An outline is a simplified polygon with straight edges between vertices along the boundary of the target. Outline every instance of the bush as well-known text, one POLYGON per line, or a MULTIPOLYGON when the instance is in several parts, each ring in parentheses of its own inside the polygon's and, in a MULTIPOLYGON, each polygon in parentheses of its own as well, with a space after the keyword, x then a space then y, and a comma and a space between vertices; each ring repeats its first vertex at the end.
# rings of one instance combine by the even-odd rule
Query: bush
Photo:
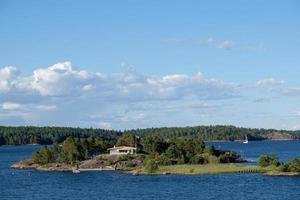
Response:
POLYGON ((216 156, 205 153, 203 154, 202 155, 204 159, 204 164, 211 163, 219 163, 219 160, 217 156, 216 158, 216 156))
POLYGON ((159 164, 164 165, 172 165, 173 164, 171 160, 166 154, 162 154, 159 159, 159 164))
POLYGON ((158 171, 158 166, 157 162, 153 159, 149 159, 148 161, 147 159, 145 166, 145 170, 149 173, 154 173, 157 169, 158 171))
POLYGON ((289 162, 289 171, 294 172, 300 172, 300 159, 293 159, 293 160, 289 162))
POLYGON ((284 172, 289 172, 289 164, 281 164, 279 167, 279 171, 284 172))
POLYGON ((224 154, 223 154, 219 156, 219 162, 222 163, 230 163, 230 159, 224 154))
POLYGON ((265 155, 261 155, 259 158, 259 163, 258 161, 259 166, 264 167, 265 167, 269 166, 269 162, 267 156, 265 155))
POLYGON ((259 158, 259 163, 258 161, 259 166, 263 167, 274 166, 279 166, 280 164, 280 163, 276 155, 272 154, 268 155, 261 155, 259 158))
POLYGON ((215 150, 214 146, 207 146, 209 145, 205 146, 204 150, 204 154, 205 153, 212 155, 215 155, 215 150))
POLYGON ((203 156, 199 154, 196 155, 191 158, 191 164, 204 164, 205 162, 205 160, 203 156))

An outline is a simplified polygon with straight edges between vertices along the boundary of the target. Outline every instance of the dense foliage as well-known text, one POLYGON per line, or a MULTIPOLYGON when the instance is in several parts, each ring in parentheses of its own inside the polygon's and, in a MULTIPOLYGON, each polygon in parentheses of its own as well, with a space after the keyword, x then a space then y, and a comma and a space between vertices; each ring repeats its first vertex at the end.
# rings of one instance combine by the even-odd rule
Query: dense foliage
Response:
MULTIPOLYGON (((138 146, 138 153, 148 155, 145 162, 149 169, 155 169, 156 164, 164 165, 183 164, 194 164, 217 163, 227 163, 239 161, 240 157, 233 152, 228 151, 226 152, 217 150, 205 144, 201 138, 189 139, 177 139, 167 140, 157 135, 148 135, 140 140, 133 133, 128 133, 120 137, 116 143, 117 145, 138 146)), ((70 137, 60 144, 55 143, 50 147, 45 146, 38 152, 33 153, 32 157, 35 163, 42 164, 61 162, 63 163, 72 164, 76 163, 80 161, 89 159, 94 155, 106 153, 108 148, 115 144, 100 139, 96 139, 92 137, 86 138, 74 138, 70 137)))
POLYGON ((258 161, 259 166, 263 167, 274 166, 278 166, 282 163, 280 163, 278 158, 275 154, 271 154, 269 155, 261 155, 259 158, 259 163, 258 161))
MULTIPOLYGON (((36 144, 46 145, 56 143, 60 143, 68 137, 79 138, 85 138, 92 137, 100 139, 116 141, 116 140, 126 133, 127 137, 123 141, 119 141, 118 145, 125 145, 130 146, 135 142, 136 138, 132 137, 135 135, 140 136, 137 138, 143 138, 149 135, 158 135, 165 139, 184 138, 199 138, 206 141, 215 140, 243 140, 246 134, 249 140, 261 140, 266 139, 269 134, 277 133, 282 134, 286 134, 295 139, 300 139, 300 131, 290 131, 267 129, 256 129, 242 128, 231 126, 204 126, 186 127, 156 128, 140 129, 123 131, 105 130, 101 129, 85 128, 54 127, 28 127, 24 126, 18 127, 6 127, 0 126, 0 145, 13 145, 36 144)), ((148 146, 148 148, 162 148, 160 147, 148 146)), ((162 142, 157 145, 164 145, 162 142)), ((150 143, 153 141, 147 141, 150 143)))
POLYGON ((106 152, 106 151, 110 144, 100 139, 96 139, 91 137, 89 138, 84 138, 76 139, 69 137, 60 145, 56 143, 49 148, 45 146, 39 151, 33 153, 32 157, 35 163, 44 164, 58 162, 70 164, 73 164, 79 161, 85 160, 90 158, 94 155, 106 152))
POLYGON ((243 128, 232 126, 223 126, 219 125, 217 126, 203 126, 185 127, 155 128, 141 129, 131 130, 128 132, 134 132, 138 135, 142 137, 152 134, 161 136, 165 138, 171 139, 180 137, 181 138, 200 138, 206 141, 217 140, 225 140, 229 141, 238 140, 243 140, 247 134, 249 140, 262 140, 266 139, 267 135, 274 133, 286 134, 291 135, 292 138, 300 138, 300 131, 292 131, 269 129, 243 128))
POLYGON ((147 160, 145 163, 149 170, 153 164, 153 160, 160 165, 188 164, 196 164, 219 163, 227 163, 238 162, 242 161, 242 158, 234 152, 230 151, 223 151, 217 150, 213 147, 206 145, 201 138, 190 139, 182 138, 167 140, 162 137, 158 135, 149 135, 141 139, 142 152, 148 155, 147 160))
POLYGON ((280 162, 277 157, 276 155, 272 154, 268 155, 261 155, 259 159, 259 166, 264 167, 269 167, 271 166, 275 167, 279 167, 277 168, 279 171, 286 172, 293 172, 300 173, 300 159, 296 158, 292 160, 287 163, 280 162))
POLYGON ((109 140, 114 140, 120 136, 123 132, 108 130, 87 128, 85 129, 79 128, 57 127, 28 127, 22 126, 20 127, 0 127, 0 145, 16 145, 35 144, 39 144, 46 145, 55 143, 59 143, 63 142, 66 138, 70 137, 77 138, 85 138, 92 137, 100 139, 109 140))

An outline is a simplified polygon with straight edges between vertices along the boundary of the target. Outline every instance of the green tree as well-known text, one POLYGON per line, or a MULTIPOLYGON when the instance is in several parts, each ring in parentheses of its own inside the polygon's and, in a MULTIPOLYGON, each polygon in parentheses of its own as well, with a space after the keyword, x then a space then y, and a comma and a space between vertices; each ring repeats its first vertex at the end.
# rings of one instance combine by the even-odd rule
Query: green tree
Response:
POLYGON ((135 147, 136 145, 136 137, 134 133, 127 133, 125 134, 121 137, 119 138, 117 142, 117 146, 126 146, 135 147))
POLYGON ((276 155, 272 154, 268 155, 261 155, 259 158, 259 163, 258 161, 259 166, 263 167, 272 166, 279 166, 280 164, 280 163, 276 155))
POLYGON ((168 148, 168 144, 161 136, 157 135, 149 135, 145 137, 143 137, 141 142, 143 147, 143 151, 149 154, 160 154, 164 152, 168 148))
POLYGON ((41 149, 40 156, 40 162, 41 164, 45 164, 49 163, 54 162, 54 157, 52 153, 48 148, 49 147, 45 146, 41 149))
POLYGON ((37 151, 38 152, 34 152, 32 155, 32 156, 34 163, 40 164, 41 162, 41 157, 39 152, 37 151))
POLYGON ((158 166, 157 162, 153 159, 148 159, 146 162, 145 166, 145 170, 149 173, 153 173, 158 170, 158 166))

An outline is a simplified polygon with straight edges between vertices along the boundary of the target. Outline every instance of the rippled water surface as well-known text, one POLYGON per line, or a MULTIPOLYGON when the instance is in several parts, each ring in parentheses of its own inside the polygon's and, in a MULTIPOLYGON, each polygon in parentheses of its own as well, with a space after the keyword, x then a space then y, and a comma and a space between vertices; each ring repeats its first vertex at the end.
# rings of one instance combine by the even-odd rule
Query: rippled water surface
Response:
MULTIPOLYGON (((278 200, 287 199, 295 200, 300 199, 300 177, 269 177, 258 174, 230 174, 214 175, 192 176, 175 175, 159 176, 132 176, 114 172, 89 172, 77 174, 67 173, 58 173, 40 172, 28 170, 14 170, 9 168, 11 164, 23 158, 29 157, 31 153, 41 147, 24 146, 14 147, 10 146, 0 147, 0 199, 81 199, 85 200, 100 199, 128 199, 161 199, 165 200, 182 199, 221 199, 230 200, 235 199, 239 200, 246 199, 274 199, 278 200)), ((248 144, 244 144, 229 142, 213 143, 217 148, 234 150, 238 152, 248 159, 256 161, 260 154, 272 152, 277 154, 283 160, 288 160, 294 157, 300 157, 300 141, 274 142, 265 141, 263 142, 251 142, 248 144)))

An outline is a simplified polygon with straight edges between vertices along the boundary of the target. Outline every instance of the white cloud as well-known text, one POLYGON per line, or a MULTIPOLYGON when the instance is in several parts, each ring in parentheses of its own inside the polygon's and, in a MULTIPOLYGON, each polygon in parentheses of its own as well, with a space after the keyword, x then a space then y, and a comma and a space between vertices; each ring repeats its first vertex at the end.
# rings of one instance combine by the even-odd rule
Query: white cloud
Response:
MULTIPOLYGON (((144 120, 149 113, 143 113, 139 110, 129 113, 124 110, 131 110, 134 104, 146 105, 155 102, 155 105, 180 101, 186 101, 186 99, 191 99, 196 103, 198 101, 221 100, 234 98, 239 95, 240 84, 205 77, 201 72, 192 75, 184 74, 169 74, 162 76, 149 76, 140 74, 132 70, 117 74, 106 74, 99 72, 91 72, 74 68, 70 62, 62 62, 49 67, 34 70, 31 75, 27 76, 20 74, 16 68, 12 67, 0 69, 2 79, 8 80, 8 84, 5 87, 5 93, 0 93, 0 106, 2 117, 20 116, 22 119, 26 116, 33 123, 44 123, 53 125, 55 122, 61 124, 80 123, 84 123, 88 126, 94 125, 98 127, 107 128, 126 126, 127 123, 132 127, 141 122, 147 123, 144 120), (94 114, 102 114, 105 116, 111 115, 111 118, 104 117, 95 119, 88 117, 94 114)), ((157 106, 150 109, 154 112, 157 106)))
POLYGON ((128 116, 128 115, 120 117, 120 121, 123 122, 127 123, 138 122, 143 121, 145 118, 146 117, 144 113, 138 113, 140 114, 136 114, 132 116, 128 116))
POLYGON ((287 88, 284 93, 287 95, 296 96, 300 95, 300 88, 294 88, 296 87, 292 88, 287 88))
POLYGON ((233 95, 236 88, 238 88, 238 84, 212 79, 207 79, 200 72, 192 76, 184 74, 171 74, 160 77, 155 77, 145 76, 132 71, 120 74, 111 74, 93 73, 82 70, 75 69, 70 62, 66 62, 56 64, 47 68, 41 68, 33 71, 33 75, 24 77, 19 76, 11 80, 14 84, 8 89, 12 94, 32 95, 37 95, 41 97, 52 97, 75 98, 84 95, 91 95, 95 98, 119 100, 129 99, 127 100, 141 101, 159 99, 170 99, 183 98, 186 96, 193 95, 203 99, 210 98, 227 98, 233 95), (93 91, 93 94, 84 94, 88 91, 93 91))
POLYGON ((300 130, 300 124, 299 125, 295 125, 291 128, 294 130, 300 130))
POLYGON ((28 77, 20 78, 16 83, 16 88, 20 90, 25 90, 33 92, 37 92, 40 96, 58 96, 68 94, 75 92, 80 88, 84 87, 86 84, 86 82, 92 78, 91 74, 86 71, 82 70, 75 70, 70 62, 65 62, 63 63, 58 63, 54 65, 47 68, 43 68, 35 70, 32 76, 28 77))
POLYGON ((100 122, 99 124, 99 128, 108 129, 112 129, 112 124, 109 122, 100 122))
POLYGON ((22 105, 17 103, 9 102, 5 102, 1 104, 1 108, 4 110, 17 110, 22 108, 22 105))
POLYGON ((225 40, 227 41, 223 41, 217 44, 217 47, 223 49, 230 49, 236 44, 232 41, 225 40))
POLYGON ((282 80, 276 80, 273 78, 266 78, 268 79, 263 79, 256 82, 256 86, 261 88, 272 89, 279 86, 283 85, 285 82, 282 80))
POLYGON ((203 40, 192 39, 172 38, 162 40, 162 42, 173 43, 179 43, 196 45, 201 46, 207 46, 222 49, 229 49, 233 48, 236 44, 236 43, 230 40, 222 40, 224 41, 217 40, 211 37, 208 38, 203 40))
POLYGON ((40 110, 51 111, 49 110, 54 110, 58 107, 55 105, 37 105, 34 107, 40 110))
POLYGON ((11 66, 7 66, 9 67, 0 68, 0 95, 2 91, 3 92, 8 92, 12 86, 13 82, 16 77, 18 73, 18 72, 17 68, 11 66))
POLYGON ((290 115, 293 116, 300 116, 300 111, 293 111, 295 112, 291 112, 290 115))
POLYGON ((94 86, 91 84, 86 84, 88 85, 84 85, 82 88, 83 91, 89 91, 94 89, 94 86))

